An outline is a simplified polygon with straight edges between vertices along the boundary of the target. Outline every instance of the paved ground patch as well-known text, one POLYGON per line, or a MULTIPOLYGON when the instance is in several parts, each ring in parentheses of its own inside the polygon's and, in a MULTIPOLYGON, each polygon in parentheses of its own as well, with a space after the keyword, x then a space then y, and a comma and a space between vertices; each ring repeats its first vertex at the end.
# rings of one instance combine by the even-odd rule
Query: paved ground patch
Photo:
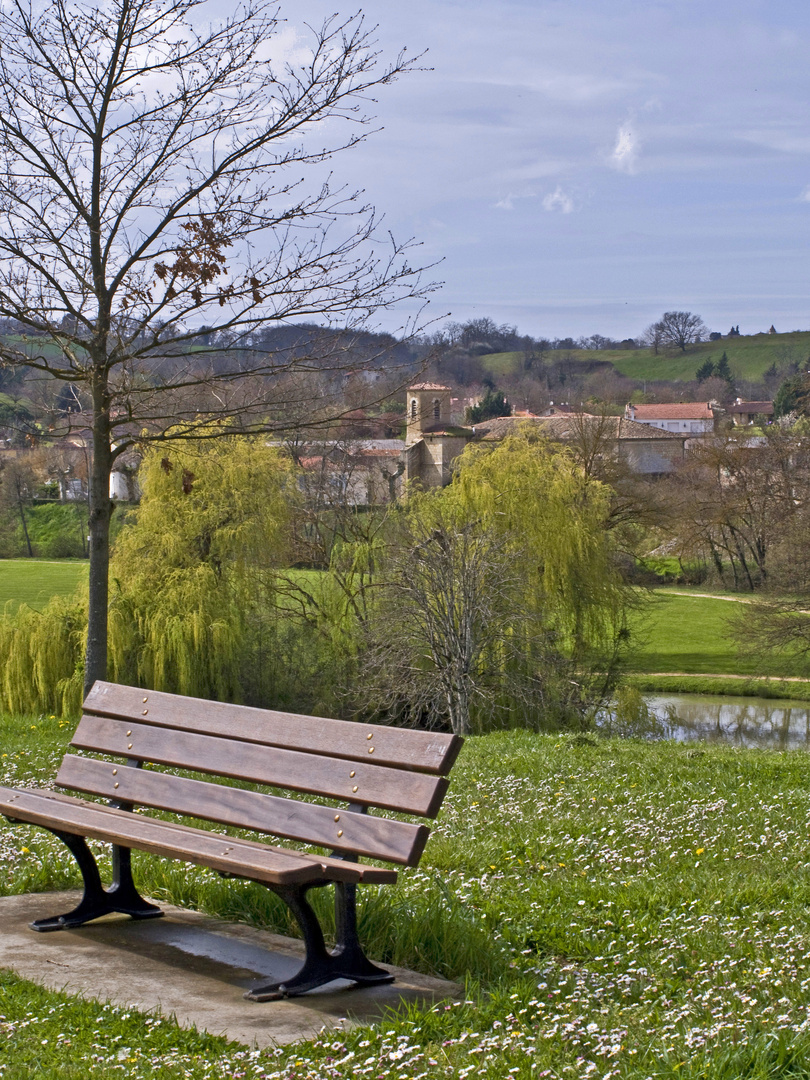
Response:
POLYGON ((295 972, 304 954, 301 942, 239 924, 231 924, 169 905, 162 905, 165 917, 139 922, 113 915, 78 929, 42 934, 31 931, 27 923, 44 915, 72 908, 81 894, 61 892, 0 898, 0 966, 47 987, 146 1012, 158 1008, 184 1026, 192 1026, 252 1046, 283 1044, 309 1038, 323 1028, 346 1028, 358 1023, 372 1023, 401 1002, 430 1003, 460 994, 459 986, 387 965, 397 978, 393 984, 370 988, 349 989, 338 983, 301 997, 260 1004, 243 1000, 244 991, 261 980, 285 978, 295 972))

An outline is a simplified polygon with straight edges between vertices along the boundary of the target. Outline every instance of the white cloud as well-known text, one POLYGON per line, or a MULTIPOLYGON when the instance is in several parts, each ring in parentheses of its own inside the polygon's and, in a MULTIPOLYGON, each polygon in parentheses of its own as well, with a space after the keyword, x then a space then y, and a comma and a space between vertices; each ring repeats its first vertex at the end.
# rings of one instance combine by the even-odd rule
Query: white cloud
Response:
POLYGON ((639 144, 638 137, 627 124, 620 126, 617 136, 616 144, 610 158, 611 165, 618 170, 630 174, 635 173, 639 144))
POLYGON ((810 185, 808 185, 802 192, 799 197, 800 202, 801 201, 810 203, 810 185))
POLYGON ((559 184, 554 192, 548 194, 544 197, 542 202, 543 208, 547 211, 552 212, 556 211, 565 214, 572 213, 575 207, 574 202, 571 196, 564 192, 559 184))

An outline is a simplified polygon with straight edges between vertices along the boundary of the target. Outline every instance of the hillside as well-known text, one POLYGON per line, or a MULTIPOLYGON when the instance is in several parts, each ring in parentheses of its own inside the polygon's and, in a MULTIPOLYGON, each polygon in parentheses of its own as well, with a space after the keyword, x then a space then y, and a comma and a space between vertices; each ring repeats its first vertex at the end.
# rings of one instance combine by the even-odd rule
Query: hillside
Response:
MULTIPOLYGON (((565 362, 591 365, 608 362, 622 375, 637 380, 692 381, 696 370, 707 359, 719 360, 725 350, 732 370, 737 377, 752 381, 759 380, 772 365, 782 370, 794 363, 805 364, 810 358, 810 331, 773 334, 767 333, 723 339, 691 346, 685 354, 679 352, 655 355, 651 349, 613 350, 586 350, 582 349, 552 350, 542 354, 545 365, 565 362)), ((504 352, 481 356, 480 361, 494 377, 519 373, 523 368, 524 356, 523 352, 504 352)))

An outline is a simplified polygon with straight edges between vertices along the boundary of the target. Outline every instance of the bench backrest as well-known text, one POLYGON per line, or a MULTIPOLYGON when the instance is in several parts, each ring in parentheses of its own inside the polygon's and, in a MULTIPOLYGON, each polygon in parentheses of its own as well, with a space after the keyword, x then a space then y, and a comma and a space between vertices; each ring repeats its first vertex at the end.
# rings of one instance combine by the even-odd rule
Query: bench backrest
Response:
POLYGON ((332 848, 339 852, 411 865, 418 863, 429 832, 426 826, 350 812, 342 809, 138 767, 153 764, 347 802, 354 812, 372 807, 435 818, 448 787, 447 775, 464 741, 455 736, 276 712, 97 682, 84 703, 84 713, 71 744, 80 749, 125 759, 125 765, 67 754, 57 777, 59 786, 112 799, 123 805, 141 805, 332 848))

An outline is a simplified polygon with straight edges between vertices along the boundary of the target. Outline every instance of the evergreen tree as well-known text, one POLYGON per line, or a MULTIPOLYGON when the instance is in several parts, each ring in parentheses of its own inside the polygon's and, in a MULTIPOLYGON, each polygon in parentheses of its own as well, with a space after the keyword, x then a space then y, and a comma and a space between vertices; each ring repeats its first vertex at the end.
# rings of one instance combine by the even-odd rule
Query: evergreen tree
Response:
POLYGON ((711 377, 715 374, 715 364, 711 358, 707 358, 697 369, 695 375, 697 381, 702 382, 711 377))
POLYGON ((725 350, 715 367, 714 374, 718 377, 723 379, 730 384, 734 381, 729 364, 729 361, 725 350))
POLYGON ((786 416, 790 413, 795 412, 806 414, 807 401, 805 379, 804 375, 796 375, 784 381, 778 389, 774 399, 774 417, 786 416))
POLYGON ((472 423, 479 423, 486 420, 498 417, 508 416, 512 415, 512 408, 503 391, 490 386, 480 403, 467 409, 467 422, 472 423))

